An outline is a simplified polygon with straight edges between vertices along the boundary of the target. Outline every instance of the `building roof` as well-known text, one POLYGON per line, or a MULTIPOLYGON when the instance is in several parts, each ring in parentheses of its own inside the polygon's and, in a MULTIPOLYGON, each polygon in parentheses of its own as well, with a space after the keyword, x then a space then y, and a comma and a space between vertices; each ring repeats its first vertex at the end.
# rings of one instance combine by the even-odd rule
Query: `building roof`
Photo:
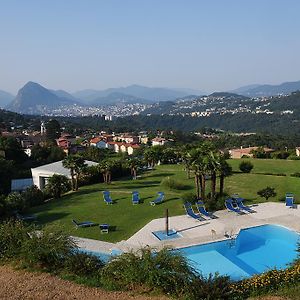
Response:
MULTIPOLYGON (((257 146, 253 147, 241 148, 231 149, 228 151, 233 152, 244 154, 250 154, 250 152, 258 149, 260 147, 256 147, 257 146)), ((270 149, 270 148, 263 147, 263 150, 266 152, 270 152, 274 151, 274 149, 270 149)))
MULTIPOLYGON (((36 173, 54 174, 58 174, 68 176, 70 175, 70 170, 64 167, 63 168, 62 161, 63 160, 56 162, 40 166, 40 167, 33 168, 31 169, 32 173, 36 173)), ((98 163, 91 161, 85 160, 85 163, 89 166, 94 166, 98 165, 98 163)))

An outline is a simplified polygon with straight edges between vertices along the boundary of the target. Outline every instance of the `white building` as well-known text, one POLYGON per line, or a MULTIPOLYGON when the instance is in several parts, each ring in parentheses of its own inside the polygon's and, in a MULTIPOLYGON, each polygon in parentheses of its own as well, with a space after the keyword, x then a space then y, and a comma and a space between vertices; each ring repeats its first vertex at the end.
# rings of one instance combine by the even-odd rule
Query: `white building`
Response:
MULTIPOLYGON (((58 161, 53 163, 34 168, 31 169, 32 174, 33 184, 37 186, 39 189, 43 189, 47 183, 48 178, 55 174, 62 175, 66 176, 71 179, 70 172, 70 170, 62 166, 62 161, 58 161)), ((86 160, 85 163, 89 166, 95 166, 99 164, 88 160, 86 160)))

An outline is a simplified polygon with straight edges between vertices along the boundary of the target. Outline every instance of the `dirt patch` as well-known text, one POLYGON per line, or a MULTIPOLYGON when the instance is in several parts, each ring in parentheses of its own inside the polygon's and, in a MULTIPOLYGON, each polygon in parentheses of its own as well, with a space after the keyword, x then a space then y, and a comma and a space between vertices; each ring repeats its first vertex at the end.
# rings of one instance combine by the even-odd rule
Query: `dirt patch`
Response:
POLYGON ((168 300, 164 297, 150 297, 139 295, 135 296, 125 292, 109 292, 96 288, 85 287, 85 286, 76 284, 45 273, 35 273, 24 271, 15 270, 8 266, 0 266, 0 299, 21 300, 46 300, 50 299, 61 300, 66 300, 70 299, 74 300, 85 299, 92 300, 96 299, 111 300, 122 300, 126 299, 139 300, 157 300, 159 299, 168 300))

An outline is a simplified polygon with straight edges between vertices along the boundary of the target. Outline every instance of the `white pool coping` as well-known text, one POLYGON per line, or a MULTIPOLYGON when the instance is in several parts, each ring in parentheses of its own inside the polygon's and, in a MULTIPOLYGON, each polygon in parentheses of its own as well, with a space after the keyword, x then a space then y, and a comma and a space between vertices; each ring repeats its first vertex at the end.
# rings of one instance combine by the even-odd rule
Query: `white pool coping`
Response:
POLYGON ((224 236, 225 232, 235 235, 238 234, 241 229, 268 224, 272 224, 284 226, 295 231, 300 232, 300 209, 286 208, 285 203, 265 202, 251 208, 257 212, 249 214, 240 215, 224 210, 214 212, 218 219, 208 219, 204 221, 198 221, 186 215, 176 216, 169 218, 169 228, 178 231, 182 237, 173 240, 161 241, 152 234, 153 231, 164 230, 165 226, 165 218, 154 219, 147 224, 128 239, 117 243, 110 243, 102 241, 90 239, 75 237, 74 238, 80 248, 90 251, 109 253, 114 250, 120 250, 124 252, 137 250, 142 247, 149 246, 153 248, 160 249, 164 247, 179 248, 219 241, 228 239, 224 236))

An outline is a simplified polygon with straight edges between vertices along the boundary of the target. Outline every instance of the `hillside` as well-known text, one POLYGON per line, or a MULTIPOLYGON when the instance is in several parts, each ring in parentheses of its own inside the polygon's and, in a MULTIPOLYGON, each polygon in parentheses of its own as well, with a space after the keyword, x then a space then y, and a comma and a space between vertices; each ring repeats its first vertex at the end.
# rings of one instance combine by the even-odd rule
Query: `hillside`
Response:
POLYGON ((237 89, 232 92, 235 92, 250 97, 273 96, 281 94, 282 94, 286 95, 298 90, 300 90, 300 81, 296 81, 294 82, 288 82, 282 83, 278 85, 271 85, 267 84, 263 85, 255 85, 243 87, 237 89))
POLYGON ((68 105, 76 103, 76 101, 65 97, 61 97, 40 85, 36 83, 32 82, 28 82, 19 90, 17 95, 11 103, 7 107, 8 110, 20 113, 27 114, 43 114, 52 109, 60 106, 61 105, 68 105))
POLYGON ((0 108, 3 108, 7 106, 14 98, 15 97, 11 94, 2 90, 0 90, 0 108))

